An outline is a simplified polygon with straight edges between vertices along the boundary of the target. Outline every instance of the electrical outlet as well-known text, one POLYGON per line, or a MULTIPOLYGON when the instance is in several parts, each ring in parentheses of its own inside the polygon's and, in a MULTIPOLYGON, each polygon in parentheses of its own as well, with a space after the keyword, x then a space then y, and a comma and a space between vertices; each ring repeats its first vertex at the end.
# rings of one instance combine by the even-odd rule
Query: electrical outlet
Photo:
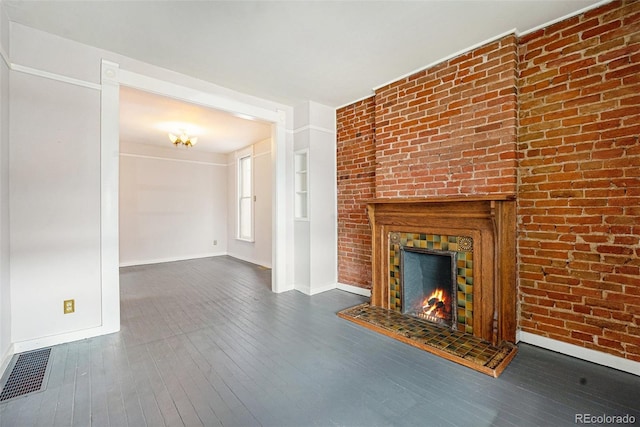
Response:
POLYGON ((218 245, 217 244, 217 240, 214 240, 213 243, 214 246, 218 245))
POLYGON ((74 312, 75 310, 75 300, 73 299, 69 299, 71 300, 64 300, 63 306, 63 310, 64 314, 69 314, 74 312))

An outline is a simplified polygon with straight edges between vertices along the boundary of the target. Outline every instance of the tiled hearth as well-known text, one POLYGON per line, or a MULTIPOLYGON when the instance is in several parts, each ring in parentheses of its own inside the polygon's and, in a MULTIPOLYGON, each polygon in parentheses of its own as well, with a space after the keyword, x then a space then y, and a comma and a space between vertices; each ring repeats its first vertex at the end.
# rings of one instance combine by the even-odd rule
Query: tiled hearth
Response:
POLYGON ((515 339, 516 311, 515 286, 515 199, 508 195, 471 197, 418 199, 377 199, 367 204, 372 231, 372 294, 370 304, 361 305, 342 311, 339 315, 348 320, 489 375, 498 376, 516 353, 515 339), (402 279, 401 252, 418 247, 431 252, 446 251, 455 255, 456 323, 450 328, 404 313, 402 306, 402 279))
POLYGON ((505 341, 496 346, 472 335, 434 324, 428 321, 411 316, 403 315, 396 311, 372 306, 366 303, 342 311, 338 313, 340 317, 404 342, 421 349, 440 356, 489 375, 496 377, 503 371, 517 352, 517 347, 513 344, 505 341))

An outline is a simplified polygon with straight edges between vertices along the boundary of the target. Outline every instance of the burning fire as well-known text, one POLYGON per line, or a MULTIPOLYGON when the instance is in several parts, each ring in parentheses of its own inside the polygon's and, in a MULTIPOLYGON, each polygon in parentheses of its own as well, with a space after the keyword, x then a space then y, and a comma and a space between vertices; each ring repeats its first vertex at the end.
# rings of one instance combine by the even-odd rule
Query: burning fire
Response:
POLYGON ((445 294, 442 289, 437 289, 429 295, 423 302, 422 306, 423 316, 428 319, 430 318, 441 319, 447 319, 447 303, 445 294))

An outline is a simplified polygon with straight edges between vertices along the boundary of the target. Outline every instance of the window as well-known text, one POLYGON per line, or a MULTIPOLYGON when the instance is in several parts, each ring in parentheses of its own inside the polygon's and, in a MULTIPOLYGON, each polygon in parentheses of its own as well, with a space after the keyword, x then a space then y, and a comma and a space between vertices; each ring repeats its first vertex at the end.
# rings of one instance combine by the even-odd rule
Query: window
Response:
POLYGON ((238 207, 237 217, 238 231, 237 236, 239 240, 253 241, 253 179, 252 156, 252 149, 244 150, 238 154, 237 161, 237 185, 238 207))

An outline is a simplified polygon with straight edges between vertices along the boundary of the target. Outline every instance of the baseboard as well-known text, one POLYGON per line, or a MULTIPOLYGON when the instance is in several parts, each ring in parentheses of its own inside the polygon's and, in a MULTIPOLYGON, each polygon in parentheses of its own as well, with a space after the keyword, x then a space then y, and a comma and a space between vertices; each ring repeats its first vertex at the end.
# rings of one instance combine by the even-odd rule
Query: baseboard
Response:
POLYGON ((271 265, 270 264, 268 265, 265 263, 260 262, 250 258, 242 256, 232 253, 226 253, 226 255, 230 256, 239 260, 247 262, 264 267, 270 269, 271 269, 271 265))
POLYGON ((371 297, 371 292, 370 290, 351 285, 341 283, 328 283, 324 285, 316 286, 306 285, 302 285, 298 284, 294 285, 294 289, 303 293, 307 295, 314 295, 331 290, 337 289, 367 297, 371 297))
POLYGON ((294 285, 294 289, 305 294, 310 296, 314 295, 334 289, 336 289, 336 282, 322 285, 317 286, 305 285, 294 285))
POLYGON ((371 295, 371 291, 372 290, 359 287, 352 285, 345 284, 338 282, 337 285, 337 289, 356 294, 361 295, 366 297, 370 297, 371 295))
POLYGON ((3 356, 1 360, 0 369, 0 377, 2 377, 13 356, 15 353, 13 344, 11 344, 3 356))
POLYGON ((563 342, 531 333, 522 331, 518 331, 516 335, 516 341, 529 344, 584 360, 640 376, 640 363, 598 351, 563 342))
POLYGON ((154 259, 128 261, 120 262, 119 266, 124 267, 144 265, 163 263, 169 262, 182 261, 193 259, 197 259, 204 258, 227 255, 227 252, 211 252, 211 253, 188 255, 186 256, 170 257, 154 259))
POLYGON ((14 353, 19 353, 76 341, 114 333, 120 331, 119 327, 116 329, 112 329, 101 326, 99 327, 92 328, 66 333, 17 342, 13 343, 13 349, 14 353))

